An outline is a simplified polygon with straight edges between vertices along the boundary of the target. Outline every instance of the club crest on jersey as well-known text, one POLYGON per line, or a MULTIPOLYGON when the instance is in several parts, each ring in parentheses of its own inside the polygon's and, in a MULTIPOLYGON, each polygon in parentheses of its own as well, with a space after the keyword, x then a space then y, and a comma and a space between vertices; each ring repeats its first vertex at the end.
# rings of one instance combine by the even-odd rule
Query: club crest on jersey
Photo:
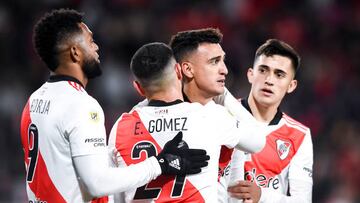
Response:
POLYGON ((276 140, 277 149, 277 153, 278 153, 280 159, 283 160, 287 157, 290 151, 291 143, 289 142, 278 139, 279 140, 276 140))
POLYGON ((94 122, 98 122, 99 120, 99 116, 97 112, 90 112, 90 120, 94 122))

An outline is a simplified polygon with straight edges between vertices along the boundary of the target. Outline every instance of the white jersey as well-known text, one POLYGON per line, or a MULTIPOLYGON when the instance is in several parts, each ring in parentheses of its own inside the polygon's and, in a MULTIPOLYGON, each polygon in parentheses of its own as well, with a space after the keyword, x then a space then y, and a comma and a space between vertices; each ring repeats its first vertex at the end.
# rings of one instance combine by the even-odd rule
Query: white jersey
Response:
POLYGON ((205 149, 210 158, 208 167, 203 168, 201 173, 194 175, 188 175, 184 177, 166 176, 162 176, 142 187, 130 190, 122 194, 126 202, 217 202, 218 172, 220 148, 223 144, 229 148, 252 148, 256 151, 264 147, 262 142, 253 143, 246 139, 252 136, 250 132, 244 131, 239 125, 238 121, 233 118, 223 107, 210 102, 204 106, 198 103, 189 103, 185 102, 177 103, 167 103, 156 101, 158 102, 150 102, 148 106, 136 107, 129 113, 122 115, 115 124, 110 134, 109 143, 109 147, 110 153, 114 159, 116 165, 120 167, 127 166, 141 161, 149 156, 158 154, 166 142, 172 139, 179 131, 183 131, 183 139, 190 148, 198 148, 205 149))
POLYGON ((21 123, 21 139, 25 156, 24 158, 26 169, 26 186, 29 202, 107 202, 107 197, 92 200, 89 196, 86 191, 82 189, 77 179, 73 164, 72 157, 103 153, 106 153, 106 135, 104 125, 104 117, 103 110, 95 99, 88 95, 76 79, 65 76, 52 76, 49 81, 45 83, 31 95, 23 111, 21 123))
MULTIPOLYGON (((231 176, 231 172, 233 169, 233 167, 239 167, 240 163, 234 166, 234 160, 233 162, 235 151, 242 152, 238 150, 230 149, 222 145, 221 152, 219 162, 219 171, 218 184, 219 182, 218 191, 218 203, 224 203, 228 202, 229 196, 227 190, 228 186, 234 183, 234 175, 231 176)), ((266 133, 267 129, 262 126, 259 126, 254 117, 243 107, 240 107, 228 112, 232 115, 235 116, 238 121, 246 125, 253 126, 258 126, 259 132, 265 130, 266 133)), ((223 95, 214 98, 214 100, 217 104, 221 104, 223 106, 231 106, 236 105, 239 103, 237 100, 225 99, 225 97, 228 97, 227 94, 231 94, 226 90, 223 95)), ((237 176, 242 178, 243 176, 239 170, 237 176)), ((266 135, 267 133, 263 134, 266 135)))
MULTIPOLYGON (((262 151, 251 155, 237 150, 233 153, 231 176, 231 184, 237 180, 247 180, 255 182, 262 189, 260 202, 264 202, 268 203, 273 202, 311 202, 312 196, 312 178, 313 152, 310 129, 283 113, 279 111, 268 125, 257 121, 254 119, 247 119, 259 126, 265 126, 269 132, 266 136, 266 144, 262 151)), ((239 119, 244 117, 245 113, 239 114, 245 110, 251 115, 251 111, 246 100, 238 101, 228 93, 225 106, 239 119)), ((239 201, 231 198, 231 202, 235 202, 239 201)))

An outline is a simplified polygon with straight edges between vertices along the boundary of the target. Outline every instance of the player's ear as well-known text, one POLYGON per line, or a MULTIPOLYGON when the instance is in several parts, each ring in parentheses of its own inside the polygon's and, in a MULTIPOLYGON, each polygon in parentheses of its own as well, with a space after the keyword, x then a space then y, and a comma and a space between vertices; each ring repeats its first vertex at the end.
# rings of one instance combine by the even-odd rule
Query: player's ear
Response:
POLYGON ((250 67, 247 72, 247 77, 250 84, 252 84, 253 80, 253 77, 254 71, 252 67, 250 67))
POLYGON ((133 82, 133 86, 136 90, 141 96, 145 96, 145 93, 144 89, 143 89, 138 81, 134 80, 133 82))
POLYGON ((184 62, 180 63, 180 64, 182 72, 184 75, 185 76, 188 78, 192 78, 194 77, 193 74, 193 70, 190 63, 188 62, 184 62))
POLYGON ((76 63, 76 62, 80 62, 81 60, 81 54, 82 56, 81 50, 76 46, 74 45, 70 47, 70 57, 72 61, 76 63))
POLYGON ((297 85, 297 80, 293 79, 293 81, 292 79, 288 87, 287 92, 287 93, 291 93, 292 92, 296 89, 297 85))
POLYGON ((175 66, 175 71, 178 79, 181 80, 182 80, 182 74, 181 67, 179 63, 176 63, 175 66))

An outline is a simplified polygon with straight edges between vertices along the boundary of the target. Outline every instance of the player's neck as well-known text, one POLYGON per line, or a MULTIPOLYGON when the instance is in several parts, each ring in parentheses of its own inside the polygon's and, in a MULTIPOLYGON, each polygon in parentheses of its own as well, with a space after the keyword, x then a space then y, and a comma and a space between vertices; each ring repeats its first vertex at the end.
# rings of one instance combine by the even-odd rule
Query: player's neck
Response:
POLYGON ((270 106, 263 105, 255 100, 255 98, 250 95, 248 99, 248 103, 252 113, 255 119, 258 121, 266 123, 270 123, 271 121, 275 116, 277 112, 278 106, 274 105, 270 105, 270 106))
POLYGON ((209 102, 214 98, 210 96, 206 96, 206 94, 202 94, 202 91, 197 88, 192 86, 188 84, 189 85, 184 85, 184 90, 183 90, 185 94, 191 103, 192 102, 197 102, 203 105, 207 104, 209 102))
POLYGON ((80 81, 85 88, 88 82, 88 79, 83 72, 80 66, 68 64, 65 65, 59 65, 54 72, 56 76, 57 75, 64 75, 73 77, 80 81))
POLYGON ((150 95, 147 95, 147 99, 150 100, 159 100, 167 102, 172 102, 176 100, 183 100, 183 96, 181 90, 177 88, 173 87, 174 88, 166 88, 166 90, 161 91, 154 93, 150 95))

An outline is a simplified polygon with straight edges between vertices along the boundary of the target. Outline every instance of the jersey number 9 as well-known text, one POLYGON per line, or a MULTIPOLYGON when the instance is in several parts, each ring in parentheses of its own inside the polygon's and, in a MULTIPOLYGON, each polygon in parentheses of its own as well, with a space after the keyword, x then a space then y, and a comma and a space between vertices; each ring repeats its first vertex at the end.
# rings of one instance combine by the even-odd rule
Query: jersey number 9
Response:
POLYGON ((38 155, 38 130, 36 126, 37 125, 32 124, 29 126, 28 135, 28 144, 29 150, 28 155, 29 163, 27 173, 27 179, 25 179, 29 182, 32 182, 33 180, 34 174, 35 172, 38 155))

